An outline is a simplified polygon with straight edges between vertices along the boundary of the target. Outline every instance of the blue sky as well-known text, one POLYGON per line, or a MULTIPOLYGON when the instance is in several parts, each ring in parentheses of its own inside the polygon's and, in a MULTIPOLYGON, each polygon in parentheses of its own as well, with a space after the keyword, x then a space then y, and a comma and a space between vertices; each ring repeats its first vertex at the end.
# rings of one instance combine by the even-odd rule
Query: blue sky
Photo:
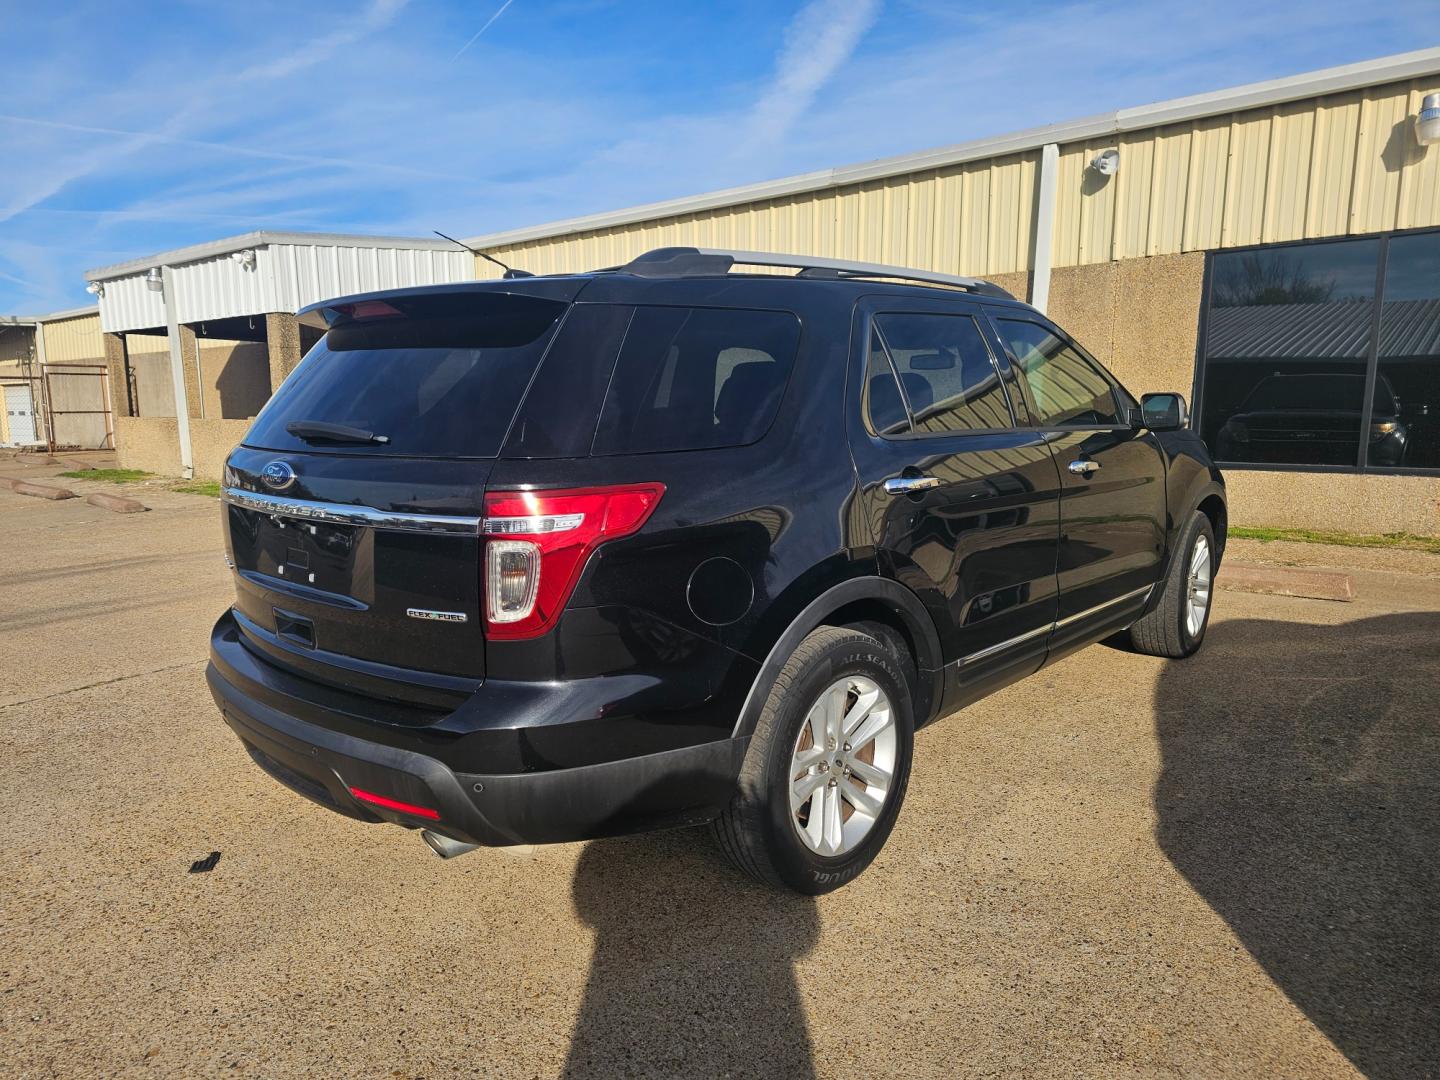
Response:
POLYGON ((258 228, 428 235, 432 227, 462 237, 885 156, 1422 47, 1417 31, 1434 25, 1434 0, 1162 3, 1122 0, 1069 3, 946 3, 935 0, 734 0, 722 5, 594 0, 443 0, 35 2, 0 1, 0 34, 7 43, 0 129, 0 313, 38 313, 86 304, 83 269, 258 228))

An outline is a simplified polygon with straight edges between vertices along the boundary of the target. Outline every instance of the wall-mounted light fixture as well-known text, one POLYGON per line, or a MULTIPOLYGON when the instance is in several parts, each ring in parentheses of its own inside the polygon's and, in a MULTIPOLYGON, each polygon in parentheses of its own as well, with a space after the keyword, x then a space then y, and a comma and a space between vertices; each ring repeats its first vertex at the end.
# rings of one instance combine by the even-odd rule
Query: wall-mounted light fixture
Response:
POLYGON ((1089 162, 1089 167, 1102 176, 1108 177, 1118 172, 1120 161, 1120 155, 1117 149, 1111 148, 1100 152, 1089 162))
POLYGON ((148 272, 145 278, 145 282, 146 286, 150 291, 159 292, 163 291, 164 285, 162 272, 159 267, 153 267, 148 272))
POLYGON ((87 282, 86 289, 87 293, 99 297, 103 297, 105 292, 103 283, 96 281, 87 282))
POLYGON ((253 271, 256 267, 257 255, 255 249, 243 249, 243 250, 232 252, 231 257, 233 261, 240 265, 241 269, 253 271))
POLYGON ((1418 143, 1423 146, 1440 142, 1440 91, 1423 96, 1422 106, 1415 120, 1415 132, 1418 143))

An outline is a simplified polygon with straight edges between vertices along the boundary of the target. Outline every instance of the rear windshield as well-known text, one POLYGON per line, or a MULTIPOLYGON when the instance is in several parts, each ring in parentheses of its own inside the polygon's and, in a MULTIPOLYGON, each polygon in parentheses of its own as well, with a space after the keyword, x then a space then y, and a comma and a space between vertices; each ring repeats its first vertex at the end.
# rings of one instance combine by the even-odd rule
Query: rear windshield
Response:
POLYGON ((689 450, 745 445, 757 441, 772 424, 792 371, 801 331, 793 313, 763 310, 640 306, 635 309, 617 361, 595 433, 592 453, 600 455, 689 450))
POLYGON ((520 400, 567 304, 561 301, 497 293, 472 293, 361 302, 341 314, 258 416, 244 443, 265 449, 451 458, 496 456, 520 400), (301 438, 286 428, 309 422, 374 434, 374 441, 316 435, 301 438))

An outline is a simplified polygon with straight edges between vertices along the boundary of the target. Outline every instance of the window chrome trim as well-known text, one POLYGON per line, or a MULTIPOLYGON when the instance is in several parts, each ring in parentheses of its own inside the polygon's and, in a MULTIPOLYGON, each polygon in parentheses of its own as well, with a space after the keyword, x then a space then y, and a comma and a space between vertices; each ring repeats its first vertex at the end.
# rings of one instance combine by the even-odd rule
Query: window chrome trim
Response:
POLYGON ((362 526, 383 530, 449 535, 479 536, 481 518, 385 511, 362 505, 340 504, 280 497, 227 487, 223 489, 223 502, 275 516, 347 525, 362 526))
POLYGON ((1032 639, 1050 633, 1108 609, 1150 594, 1156 585, 1143 587, 1080 612, 1041 626, 961 658, 960 664, 964 666, 986 659, 1032 639))

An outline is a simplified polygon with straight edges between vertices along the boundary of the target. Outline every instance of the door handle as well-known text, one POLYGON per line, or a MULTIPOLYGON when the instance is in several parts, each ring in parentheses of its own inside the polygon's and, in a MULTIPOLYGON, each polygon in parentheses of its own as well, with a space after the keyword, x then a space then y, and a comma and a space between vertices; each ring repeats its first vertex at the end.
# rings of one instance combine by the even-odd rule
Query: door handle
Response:
POLYGON ((1071 473, 1082 476, 1088 476, 1099 469, 1101 467, 1100 463, 1092 460, 1081 459, 1069 463, 1068 468, 1071 473))
POLYGON ((923 476, 903 476, 884 480, 884 488, 887 493, 893 495, 908 494, 940 487, 943 482, 939 477, 923 476))

